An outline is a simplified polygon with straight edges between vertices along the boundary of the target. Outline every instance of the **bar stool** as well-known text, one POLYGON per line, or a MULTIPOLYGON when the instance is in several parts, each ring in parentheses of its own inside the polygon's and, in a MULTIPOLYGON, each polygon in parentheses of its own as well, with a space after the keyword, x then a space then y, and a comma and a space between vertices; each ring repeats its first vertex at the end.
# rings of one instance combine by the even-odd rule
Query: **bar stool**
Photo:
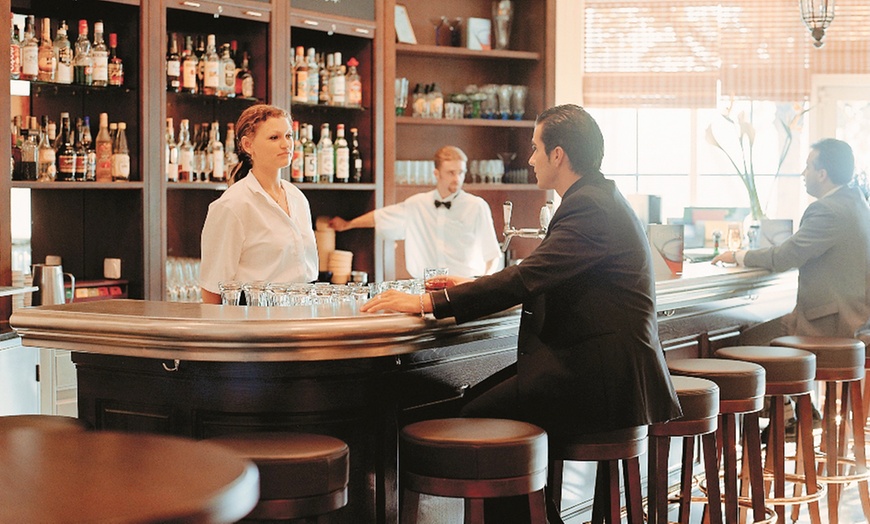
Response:
POLYGON ((565 460, 591 462, 597 462, 597 467, 591 523, 596 524, 601 522, 618 523, 621 519, 619 475, 619 462, 622 461, 628 524, 643 523, 642 491, 640 477, 639 456, 646 452, 648 426, 637 426, 608 432, 580 435, 562 442, 550 442, 550 464, 548 482, 550 493, 557 509, 561 507, 562 476, 565 460))
POLYGON ((683 437, 683 449, 679 503, 679 523, 685 524, 689 522, 690 514, 695 437, 701 436, 706 478, 715 480, 707 484, 707 499, 711 524, 722 524, 721 497, 719 492, 716 430, 718 426, 719 404, 719 388, 714 382, 699 378, 675 376, 671 379, 683 413, 683 417, 668 422, 652 424, 649 428, 650 444, 648 459, 648 503, 647 520, 649 524, 668 524, 668 457, 671 437, 683 437))
POLYGON ((319 522, 328 522, 326 514, 344 507, 347 503, 349 472, 349 451, 346 443, 334 437, 313 434, 273 432, 269 433, 249 433, 229 434, 207 440, 212 443, 216 443, 232 450, 239 456, 255 463, 260 473, 260 497, 258 503, 245 519, 264 521, 311 518, 319 522))
MULTIPOLYGON (((719 409, 719 442, 723 458, 725 511, 724 518, 728 524, 737 523, 738 517, 737 414, 743 414, 743 459, 748 462, 749 479, 751 490, 751 504, 755 522, 763 521, 767 512, 764 501, 763 478, 759 424, 759 412, 763 406, 765 383, 765 369, 757 364, 730 360, 698 358, 674 360, 667 362, 671 374, 707 379, 717 384, 720 396, 719 409)), ((719 479, 707 479, 708 489, 711 482, 719 479)))
POLYGON ((785 503, 808 503, 812 524, 821 524, 818 500, 824 495, 817 484, 815 454, 813 450, 811 394, 816 373, 816 356, 811 352, 784 347, 742 346, 722 348, 715 353, 715 357, 751 362, 763 366, 766 374, 766 396, 770 398, 770 439, 767 444, 765 473, 769 470, 768 466, 772 461, 773 497, 767 497, 767 502, 774 504, 779 522, 785 522, 785 503), (797 404, 797 428, 800 450, 795 472, 804 471, 803 475, 787 476, 785 469, 785 437, 784 400, 786 395, 793 397, 797 404), (807 485, 807 496, 785 498, 785 483, 787 479, 807 485))
POLYGON ((860 497, 865 518, 870 519, 870 487, 868 481, 870 474, 867 469, 865 446, 865 418, 860 383, 865 373, 865 345, 860 340, 847 338, 799 336, 787 336, 774 339, 770 345, 795 348, 813 352, 817 359, 815 379, 825 384, 825 399, 823 411, 822 441, 824 457, 819 459, 825 462, 825 474, 818 479, 828 487, 828 517, 831 524, 838 523, 839 485, 858 481, 860 497), (851 426, 853 442, 854 461, 845 455, 848 443, 847 426, 851 426), (856 474, 846 474, 841 464, 854 463, 856 474), (839 415, 837 411, 837 382, 842 382, 839 415), (837 427, 837 415, 843 423, 837 427), (850 422, 850 407, 852 417, 850 422))
POLYGON ((400 432, 401 485, 403 490, 402 524, 411 524, 417 522, 420 494, 459 498, 465 498, 465 523, 483 523, 483 500, 487 498, 528 495, 531 520, 535 523, 546 523, 546 510, 544 490, 547 474, 547 433, 533 424, 513 420, 482 418, 449 418, 421 421, 407 425, 400 432))
POLYGON ((79 419, 67 416, 26 414, 28 415, 14 415, 0 416, 0 432, 16 429, 27 428, 38 430, 42 432, 57 431, 85 431, 87 427, 86 423, 79 419))

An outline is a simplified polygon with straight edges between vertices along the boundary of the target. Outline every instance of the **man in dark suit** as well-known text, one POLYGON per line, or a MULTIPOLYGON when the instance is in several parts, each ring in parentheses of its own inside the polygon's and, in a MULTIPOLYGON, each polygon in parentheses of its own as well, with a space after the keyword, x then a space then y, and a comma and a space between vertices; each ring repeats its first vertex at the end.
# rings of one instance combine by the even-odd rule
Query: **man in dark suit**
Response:
POLYGON ((824 139, 812 145, 803 174, 807 193, 818 199, 807 207, 796 233, 780 245, 762 249, 724 253, 714 259, 713 263, 722 262, 781 271, 799 268, 797 300, 794 310, 786 316, 748 330, 741 338, 742 344, 761 345, 778 336, 787 335, 853 337, 856 330, 870 318, 870 212, 867 202, 860 190, 849 186, 854 170, 854 159, 851 147, 845 142, 835 139, 824 139))
POLYGON ((535 168, 538 188, 555 190, 563 199, 551 221, 545 239, 521 264, 442 291, 415 296, 394 292, 382 293, 363 306, 364 311, 432 312, 439 318, 452 316, 460 323, 523 304, 516 367, 499 373, 499 382, 479 395, 472 391, 473 400, 464 408, 463 415, 511 418, 531 422, 545 428, 551 439, 574 434, 600 432, 670 420, 681 415, 658 338, 651 256, 643 226, 613 182, 604 178, 600 170, 603 153, 603 137, 595 120, 578 105, 562 105, 543 112, 536 121, 529 164, 535 168))

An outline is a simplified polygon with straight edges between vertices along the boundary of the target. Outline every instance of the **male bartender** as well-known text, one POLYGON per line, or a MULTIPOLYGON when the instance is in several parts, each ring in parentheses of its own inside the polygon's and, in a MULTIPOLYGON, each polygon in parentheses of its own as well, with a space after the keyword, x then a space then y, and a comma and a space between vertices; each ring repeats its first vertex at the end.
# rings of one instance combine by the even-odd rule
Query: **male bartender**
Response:
POLYGON ((467 155, 455 146, 444 146, 434 154, 436 187, 434 191, 413 195, 403 202, 377 209, 348 221, 340 217, 332 217, 329 225, 338 232, 356 228, 376 228, 377 233, 390 240, 405 240, 405 259, 407 272, 414 278, 422 278, 424 267, 447 267, 451 275, 469 277, 490 274, 501 267, 502 255, 497 241, 490 208, 485 200, 462 190, 466 172, 467 155))

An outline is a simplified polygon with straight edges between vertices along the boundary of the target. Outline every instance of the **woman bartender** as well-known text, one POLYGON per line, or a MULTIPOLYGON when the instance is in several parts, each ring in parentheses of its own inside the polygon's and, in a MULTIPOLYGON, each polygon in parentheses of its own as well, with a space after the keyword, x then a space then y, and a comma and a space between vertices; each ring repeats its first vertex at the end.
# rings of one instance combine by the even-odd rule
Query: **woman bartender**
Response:
POLYGON ((210 204, 201 237, 201 251, 202 255, 200 283, 203 303, 220 303, 219 282, 233 280, 239 281, 310 282, 317 278, 318 262, 309 204, 302 192, 280 177, 280 170, 290 164, 294 147, 290 114, 282 108, 261 104, 246 109, 236 123, 236 143, 241 163, 230 186, 219 199, 210 204))

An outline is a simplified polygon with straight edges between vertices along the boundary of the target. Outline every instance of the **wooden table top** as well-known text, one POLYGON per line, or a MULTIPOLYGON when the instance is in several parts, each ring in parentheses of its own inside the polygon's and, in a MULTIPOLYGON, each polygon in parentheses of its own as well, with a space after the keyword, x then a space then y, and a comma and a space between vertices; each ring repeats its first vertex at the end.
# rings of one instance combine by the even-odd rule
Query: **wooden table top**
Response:
POLYGON ((0 433, 0 522, 104 523, 165 522, 225 523, 240 520, 255 506, 259 496, 259 475, 255 465, 235 456, 232 452, 214 444, 169 436, 107 432, 56 432, 42 433, 32 429, 18 429, 0 433))

